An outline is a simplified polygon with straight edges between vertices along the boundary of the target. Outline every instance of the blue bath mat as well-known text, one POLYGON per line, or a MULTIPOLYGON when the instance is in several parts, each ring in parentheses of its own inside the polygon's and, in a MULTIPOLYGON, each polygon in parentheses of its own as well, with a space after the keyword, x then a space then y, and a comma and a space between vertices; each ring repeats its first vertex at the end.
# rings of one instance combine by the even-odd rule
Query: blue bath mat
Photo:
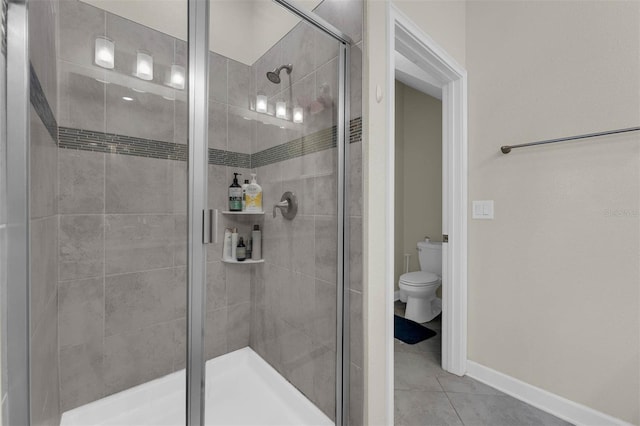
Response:
POLYGON ((437 333, 415 322, 394 314, 394 336, 405 343, 410 344, 415 344, 435 336, 437 333))

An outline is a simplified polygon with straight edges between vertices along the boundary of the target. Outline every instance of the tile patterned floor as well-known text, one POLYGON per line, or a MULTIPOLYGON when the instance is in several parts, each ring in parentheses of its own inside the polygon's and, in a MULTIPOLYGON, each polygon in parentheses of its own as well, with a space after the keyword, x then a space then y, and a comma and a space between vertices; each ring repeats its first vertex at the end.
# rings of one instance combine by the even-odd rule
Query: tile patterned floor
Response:
MULTIPOLYGON (((435 337, 414 345, 409 345, 395 339, 395 426, 444 426, 455 425, 478 426, 557 426, 570 424, 468 377, 459 377, 448 373, 441 369, 441 324, 440 317, 424 325, 439 333, 435 337)), ((396 314, 404 316, 405 303, 396 302, 395 308, 396 314)))

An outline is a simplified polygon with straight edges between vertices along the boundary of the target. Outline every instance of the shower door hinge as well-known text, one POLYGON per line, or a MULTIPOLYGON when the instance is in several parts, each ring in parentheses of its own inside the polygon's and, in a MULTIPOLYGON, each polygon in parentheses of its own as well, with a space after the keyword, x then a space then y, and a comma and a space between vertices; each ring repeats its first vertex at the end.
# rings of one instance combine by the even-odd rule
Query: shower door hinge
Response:
POLYGON ((203 210, 203 224, 202 228, 203 232, 202 238, 203 244, 209 244, 217 242, 217 214, 214 214, 214 209, 210 209, 206 210, 203 210))
POLYGON ((444 243, 448 243, 448 240, 449 238, 447 234, 443 234, 443 241, 444 243))

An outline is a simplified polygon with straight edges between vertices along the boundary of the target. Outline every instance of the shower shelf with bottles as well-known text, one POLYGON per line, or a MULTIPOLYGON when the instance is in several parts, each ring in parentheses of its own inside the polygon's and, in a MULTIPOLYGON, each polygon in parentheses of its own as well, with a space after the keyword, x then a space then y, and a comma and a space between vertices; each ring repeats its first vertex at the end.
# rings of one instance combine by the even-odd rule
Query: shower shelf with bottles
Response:
POLYGON ((224 210, 226 211, 222 211, 222 214, 229 215, 248 215, 246 216, 253 215, 264 215, 264 211, 259 212, 243 211, 234 211, 224 210))
POLYGON ((251 259, 247 259, 243 261, 234 260, 232 259, 227 259, 223 258, 220 260, 224 263, 233 264, 257 264, 264 263, 264 259, 255 260, 251 259))

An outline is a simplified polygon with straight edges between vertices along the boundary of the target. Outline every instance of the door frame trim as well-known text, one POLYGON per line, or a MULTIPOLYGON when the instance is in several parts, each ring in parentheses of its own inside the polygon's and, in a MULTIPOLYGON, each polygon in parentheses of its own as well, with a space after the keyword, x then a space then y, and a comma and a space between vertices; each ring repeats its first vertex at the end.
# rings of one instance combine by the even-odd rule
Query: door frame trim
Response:
POLYGON ((395 51, 398 51, 442 84, 443 98, 443 118, 442 127, 443 149, 443 233, 449 236, 449 242, 443 244, 443 279, 442 368, 448 372, 461 376, 466 373, 467 365, 467 202, 468 196, 467 181, 468 171, 467 148, 467 74, 465 69, 427 34, 405 15, 393 3, 388 3, 387 14, 387 102, 387 185, 384 189, 387 209, 386 222, 386 240, 391 243, 385 246, 386 280, 386 377, 387 389, 386 413, 389 424, 393 424, 394 410, 394 252, 393 248, 394 230, 395 107, 395 51))

